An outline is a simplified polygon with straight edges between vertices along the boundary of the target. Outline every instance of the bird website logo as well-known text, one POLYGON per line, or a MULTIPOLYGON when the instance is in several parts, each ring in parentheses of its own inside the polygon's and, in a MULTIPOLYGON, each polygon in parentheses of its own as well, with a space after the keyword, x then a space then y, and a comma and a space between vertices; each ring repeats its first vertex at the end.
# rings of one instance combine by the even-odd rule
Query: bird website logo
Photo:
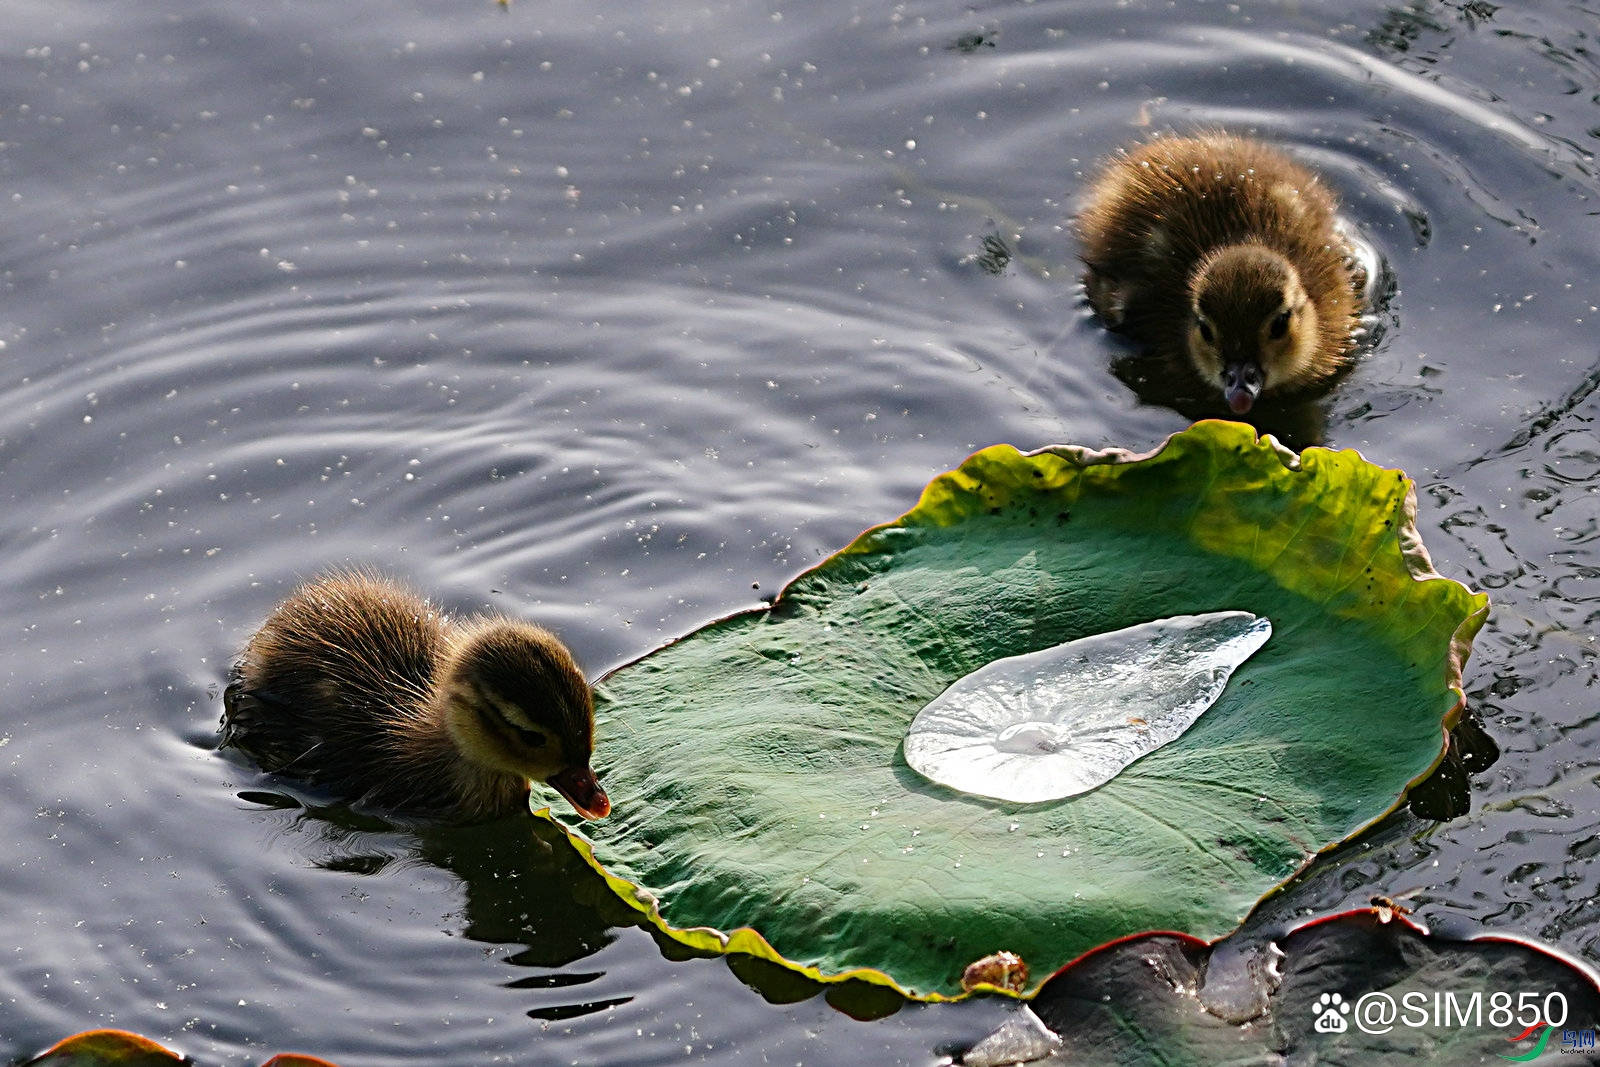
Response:
POLYGON ((1593 1055, 1596 1050, 1596 1031, 1592 1029, 1562 1029, 1551 1023, 1537 1023, 1506 1039, 1509 1043, 1518 1044, 1531 1040, 1533 1044, 1527 1050, 1512 1054, 1501 1053, 1501 1058, 1511 1062, 1531 1062, 1546 1052, 1552 1037, 1559 1029, 1560 1043, 1553 1051, 1561 1054, 1574 1055, 1586 1053, 1593 1055))

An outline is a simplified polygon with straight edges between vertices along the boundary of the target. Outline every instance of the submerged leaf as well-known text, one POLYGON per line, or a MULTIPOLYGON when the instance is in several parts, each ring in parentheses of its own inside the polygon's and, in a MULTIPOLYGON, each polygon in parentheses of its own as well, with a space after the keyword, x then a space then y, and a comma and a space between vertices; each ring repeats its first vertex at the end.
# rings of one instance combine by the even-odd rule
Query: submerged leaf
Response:
POLYGON ((1466 940, 1440 936, 1388 909, 1376 907, 1314 919, 1274 940, 1272 973, 1259 974, 1262 1015, 1271 1025, 1242 1025, 1200 1008, 1226 943, 1212 947, 1171 933, 1129 939, 1078 959, 1048 979, 1029 1006, 959 1058, 967 1067, 997 1067, 1027 1058, 1043 1067, 1085 1064, 1341 1063, 1366 1065, 1497 1064, 1508 1061, 1593 1062, 1600 997, 1595 975, 1577 962, 1530 944, 1490 937, 1466 940))
POLYGON ((183 1058, 151 1040, 127 1031, 111 1029, 99 1029, 79 1033, 65 1039, 26 1063, 26 1067, 176 1067, 184 1062, 183 1058))
MULTIPOLYGON (((24 1067, 179 1067, 189 1060, 151 1040, 135 1033, 113 1029, 99 1029, 79 1033, 62 1040, 38 1056, 25 1062, 24 1067)), ((304 1054, 278 1054, 263 1063, 261 1067, 336 1067, 328 1061, 304 1054)))
POLYGON ((963 792, 1000 800, 1034 803, 1071 797, 1103 785, 1136 760, 1179 737, 1219 698, 1235 668, 1257 651, 1271 634, 1271 622, 1247 612, 1216 612, 1154 621, 1074 640, 1035 652, 995 660, 954 683, 918 713, 905 739, 904 754, 910 767, 931 780, 963 792))
POLYGON ((1040 976, 1098 944, 1146 930, 1183 930, 1208 940, 1228 933, 1261 897, 1315 855, 1393 809, 1407 788, 1436 766, 1461 705, 1460 668, 1488 600, 1434 574, 1416 533, 1411 482, 1352 453, 1312 449, 1298 458, 1236 423, 1199 423, 1147 457, 1059 448, 1031 455, 995 445, 931 482, 916 507, 793 580, 772 605, 713 623, 613 673, 598 686, 596 767, 614 791, 615 813, 599 823, 552 815, 617 892, 674 938, 706 951, 747 952, 828 980, 854 976, 924 997, 959 996, 965 966, 1000 950, 1016 953, 1040 976), (901 746, 914 715, 954 682, 991 662, 1162 617, 1240 609, 1271 618, 1275 633, 1191 728, 1088 794, 1027 806, 959 794, 921 778, 904 760, 901 746))

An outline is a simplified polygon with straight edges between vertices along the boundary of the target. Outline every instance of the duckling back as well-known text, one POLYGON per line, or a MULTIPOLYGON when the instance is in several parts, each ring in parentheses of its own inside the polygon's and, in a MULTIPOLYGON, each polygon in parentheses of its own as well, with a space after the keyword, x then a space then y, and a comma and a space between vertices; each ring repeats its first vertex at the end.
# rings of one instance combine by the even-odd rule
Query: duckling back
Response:
POLYGON ((425 601, 395 584, 359 571, 334 575, 297 590, 273 612, 249 642, 235 672, 224 716, 222 742, 248 752, 263 768, 385 806, 405 806, 418 784, 397 780, 392 772, 399 750, 396 731, 440 729, 428 716, 428 703, 447 636, 446 623, 425 601))

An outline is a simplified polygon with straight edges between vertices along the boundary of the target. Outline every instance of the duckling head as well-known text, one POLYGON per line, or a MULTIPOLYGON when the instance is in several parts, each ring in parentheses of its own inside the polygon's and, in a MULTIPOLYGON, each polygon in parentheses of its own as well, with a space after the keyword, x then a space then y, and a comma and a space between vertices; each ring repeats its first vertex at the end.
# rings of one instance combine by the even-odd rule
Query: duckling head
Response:
POLYGON ((1189 282, 1192 318, 1186 338, 1189 358, 1203 380, 1217 384, 1235 415, 1248 412, 1259 395, 1282 380, 1293 380, 1314 358, 1318 332, 1317 312, 1293 264, 1283 255, 1260 244, 1234 244, 1217 249, 1200 261, 1189 282))
POLYGON ((544 782, 556 789, 585 818, 602 818, 610 812, 610 800, 590 768, 594 723, 591 690, 569 652, 556 637, 538 626, 506 620, 494 620, 470 628, 443 663, 437 691, 449 735, 464 758, 482 768, 544 782))

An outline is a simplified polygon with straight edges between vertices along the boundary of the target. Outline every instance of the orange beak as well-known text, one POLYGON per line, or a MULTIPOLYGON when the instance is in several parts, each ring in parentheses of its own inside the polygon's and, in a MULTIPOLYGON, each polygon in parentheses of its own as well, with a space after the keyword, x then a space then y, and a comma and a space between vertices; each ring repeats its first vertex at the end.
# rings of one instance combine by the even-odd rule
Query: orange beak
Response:
POLYGON ((608 796, 589 767, 581 766, 567 769, 547 779, 547 783, 561 793, 578 813, 589 819, 598 819, 607 816, 611 806, 608 796))

